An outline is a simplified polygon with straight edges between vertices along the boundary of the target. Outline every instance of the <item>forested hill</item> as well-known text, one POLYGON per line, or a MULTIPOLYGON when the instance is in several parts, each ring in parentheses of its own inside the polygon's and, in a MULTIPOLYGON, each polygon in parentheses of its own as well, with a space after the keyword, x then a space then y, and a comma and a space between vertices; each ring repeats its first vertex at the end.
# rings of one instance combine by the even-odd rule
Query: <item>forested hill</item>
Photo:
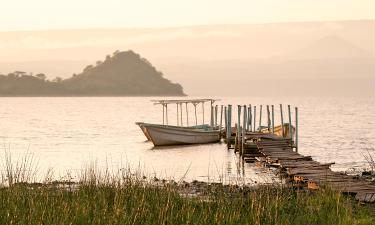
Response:
POLYGON ((73 75, 73 77, 64 80, 57 77, 51 81, 46 79, 45 74, 38 74, 34 75, 19 71, 5 75, 0 75, 0 96, 179 96, 184 95, 182 86, 172 82, 164 78, 162 73, 156 70, 151 63, 132 51, 121 52, 117 51, 112 56, 107 55, 104 61, 97 61, 95 65, 90 65, 85 68, 82 73, 73 75))

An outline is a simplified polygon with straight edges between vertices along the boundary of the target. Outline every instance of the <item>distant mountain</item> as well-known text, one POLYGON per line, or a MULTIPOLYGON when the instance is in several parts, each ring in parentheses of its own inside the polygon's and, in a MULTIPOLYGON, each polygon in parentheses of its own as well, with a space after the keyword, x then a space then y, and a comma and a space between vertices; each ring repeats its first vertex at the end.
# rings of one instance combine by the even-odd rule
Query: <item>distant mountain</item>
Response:
POLYGON ((162 73, 156 70, 148 60, 131 51, 122 52, 116 51, 113 56, 107 55, 104 61, 97 61, 95 66, 92 65, 86 66, 83 72, 65 80, 57 78, 52 81, 47 80, 45 74, 34 75, 19 71, 5 75, 0 75, 0 96, 180 96, 185 95, 182 86, 174 83, 164 78, 162 73))
POLYGON ((371 58, 375 56, 370 52, 365 50, 338 36, 326 36, 308 45, 295 53, 286 58, 295 59, 320 59, 318 60, 333 59, 353 58, 360 59, 371 58))

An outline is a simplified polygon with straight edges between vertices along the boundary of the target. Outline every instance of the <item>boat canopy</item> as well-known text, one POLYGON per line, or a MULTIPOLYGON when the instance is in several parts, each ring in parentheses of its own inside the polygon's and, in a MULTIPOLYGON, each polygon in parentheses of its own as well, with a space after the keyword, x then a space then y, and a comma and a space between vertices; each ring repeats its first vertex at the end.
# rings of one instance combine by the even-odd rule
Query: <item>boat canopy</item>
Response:
POLYGON ((197 118, 197 110, 196 108, 198 104, 202 104, 202 124, 205 124, 204 114, 204 103, 209 102, 210 102, 211 106, 211 126, 213 126, 213 104, 215 101, 219 101, 219 99, 213 99, 205 98, 203 99, 180 99, 176 100, 172 99, 152 100, 150 101, 154 102, 154 105, 162 105, 163 109, 163 126, 166 123, 168 126, 168 105, 171 104, 176 104, 177 114, 177 126, 183 126, 183 114, 182 110, 183 104, 185 104, 186 112, 186 126, 189 126, 188 105, 190 102, 194 107, 195 123, 196 127, 198 125, 197 118))
POLYGON ((195 105, 200 103, 211 102, 212 105, 215 101, 219 101, 219 99, 185 99, 173 100, 167 99, 169 100, 164 99, 162 100, 151 100, 155 105, 160 104, 164 105, 171 104, 175 104, 190 103, 195 104, 195 105))

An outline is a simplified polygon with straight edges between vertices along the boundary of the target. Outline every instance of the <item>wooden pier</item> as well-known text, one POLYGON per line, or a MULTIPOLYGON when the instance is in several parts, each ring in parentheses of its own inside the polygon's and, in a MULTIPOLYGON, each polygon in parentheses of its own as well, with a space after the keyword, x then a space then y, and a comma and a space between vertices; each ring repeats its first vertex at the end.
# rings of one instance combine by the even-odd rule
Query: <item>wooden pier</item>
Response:
MULTIPOLYGON (((312 190, 316 190, 322 187, 328 187, 343 193, 354 195, 357 200, 363 202, 371 203, 375 202, 375 184, 365 180, 356 176, 352 176, 339 172, 331 171, 330 166, 335 163, 320 163, 313 160, 311 156, 305 156, 298 153, 298 109, 295 107, 295 127, 292 126, 291 111, 288 105, 288 123, 281 126, 282 132, 277 133, 275 128, 274 119, 274 108, 272 105, 272 116, 267 105, 267 111, 268 119, 266 128, 262 130, 262 106, 259 107, 259 128, 255 130, 256 114, 256 106, 254 106, 254 112, 252 112, 251 105, 247 107, 238 106, 238 115, 237 122, 233 128, 231 124, 232 105, 228 105, 228 107, 224 107, 225 128, 223 133, 223 137, 227 144, 228 149, 234 149, 234 152, 239 155, 244 162, 255 162, 257 165, 277 167, 282 175, 296 186, 305 187, 312 190)), ((281 121, 283 121, 283 114, 282 107, 280 104, 281 121)))

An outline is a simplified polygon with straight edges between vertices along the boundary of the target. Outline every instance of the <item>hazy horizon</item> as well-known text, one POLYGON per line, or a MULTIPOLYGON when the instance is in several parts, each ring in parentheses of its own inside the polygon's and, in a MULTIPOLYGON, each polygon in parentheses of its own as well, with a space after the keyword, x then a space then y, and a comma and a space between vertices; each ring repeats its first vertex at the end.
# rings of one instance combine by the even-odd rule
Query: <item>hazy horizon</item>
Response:
MULTIPOLYGON (((148 60, 171 81, 181 84, 189 95, 247 95, 246 87, 256 82, 269 86, 267 95, 288 94, 289 91, 281 90, 278 86, 291 88, 297 86, 309 86, 309 95, 374 95, 374 91, 367 85, 368 81, 375 81, 375 44, 372 40, 375 36, 375 2, 367 0, 361 2, 332 0, 328 1, 319 0, 312 2, 292 0, 285 1, 269 0, 260 2, 252 0, 248 1, 236 0, 230 2, 204 1, 178 1, 164 0, 160 2, 140 1, 135 2, 112 0, 105 2, 69 0, 57 3, 43 0, 22 3, 21 8, 18 0, 4 4, 0 20, 6 23, 0 23, 0 74, 7 74, 17 70, 34 73, 45 73, 50 80, 56 77, 67 78, 80 73, 86 66, 104 60, 105 56, 117 50, 123 51, 132 50, 148 60), (325 90, 320 90, 322 86, 327 86, 325 90)), ((294 88, 296 95, 306 95, 305 91, 294 88)), ((258 94, 264 94, 261 87, 252 90, 258 94)))

